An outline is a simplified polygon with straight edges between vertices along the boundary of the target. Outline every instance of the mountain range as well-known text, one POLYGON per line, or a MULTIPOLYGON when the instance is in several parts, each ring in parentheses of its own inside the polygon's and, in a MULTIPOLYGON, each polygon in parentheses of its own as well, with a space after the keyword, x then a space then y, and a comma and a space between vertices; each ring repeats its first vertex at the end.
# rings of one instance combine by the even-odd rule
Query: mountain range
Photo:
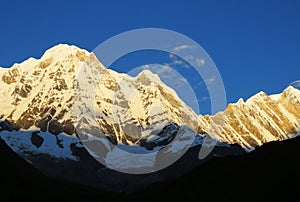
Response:
POLYGON ((281 94, 268 95, 262 91, 245 101, 241 99, 236 103, 229 104, 225 111, 212 115, 201 115, 197 114, 181 100, 175 91, 163 83, 157 75, 146 69, 135 77, 114 71, 103 66, 94 54, 74 46, 60 44, 46 51, 40 59, 30 58, 22 63, 14 65, 10 68, 0 68, 0 137, 12 150, 47 176, 58 178, 91 186, 105 188, 111 191, 128 192, 133 192, 154 183, 180 176, 203 163, 213 156, 241 155, 251 151, 269 142, 286 140, 298 136, 300 129, 300 91, 292 86, 287 87, 281 94), (142 169, 155 166, 153 159, 135 158, 134 162, 129 158, 117 159, 112 147, 117 147, 133 153, 150 153, 161 151, 165 154, 176 154, 180 153, 178 162, 158 172, 142 175, 132 175, 115 171, 100 163, 99 160, 112 167, 119 167, 125 170, 142 169), (200 148, 212 147, 204 141, 210 137, 216 144, 209 156, 202 160, 197 159, 200 148), (178 148, 178 143, 187 142, 184 146, 186 150, 185 154, 181 153, 182 148, 178 148), (187 141, 186 135, 190 135, 194 138, 187 141))

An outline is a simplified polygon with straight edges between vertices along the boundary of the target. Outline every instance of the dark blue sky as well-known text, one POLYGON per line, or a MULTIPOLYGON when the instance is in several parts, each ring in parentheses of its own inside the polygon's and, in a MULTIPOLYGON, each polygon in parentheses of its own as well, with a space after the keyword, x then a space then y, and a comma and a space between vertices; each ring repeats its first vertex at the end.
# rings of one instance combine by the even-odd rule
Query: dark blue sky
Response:
POLYGON ((211 57, 220 71, 226 90, 228 102, 235 102, 240 97, 247 98, 261 90, 270 93, 281 92, 289 83, 300 79, 299 69, 300 65, 300 1, 277 1, 273 0, 253 1, 185 1, 181 0, 167 1, 116 1, 112 0, 106 1, 53 1, 9 1, 0 3, 0 66, 9 67, 16 62, 20 62, 31 56, 40 57, 45 50, 58 43, 64 43, 73 44, 91 51, 103 41, 119 33, 133 29, 151 27, 163 28, 173 30, 183 34, 193 39, 205 49, 211 57))

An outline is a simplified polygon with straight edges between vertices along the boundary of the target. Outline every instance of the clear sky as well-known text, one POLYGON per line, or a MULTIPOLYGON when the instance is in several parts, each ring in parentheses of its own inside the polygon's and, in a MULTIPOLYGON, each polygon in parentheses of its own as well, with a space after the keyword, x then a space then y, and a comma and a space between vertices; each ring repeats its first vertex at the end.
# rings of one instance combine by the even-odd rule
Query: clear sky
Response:
POLYGON ((170 1, 163 0, 157 1, 117 1, 113 0, 105 1, 55 1, 13 1, 0 2, 0 66, 9 67, 16 62, 20 62, 32 56, 38 58, 47 49, 59 43, 73 44, 91 51, 102 42, 115 35, 132 29, 152 27, 174 30, 193 39, 205 49, 214 61, 223 79, 225 85, 228 102, 235 102, 241 97, 245 99, 262 90, 269 94, 280 92, 292 82, 300 79, 299 69, 300 65, 300 1, 295 0, 281 1, 272 0, 226 1, 203 1, 199 0, 191 1, 176 0, 170 1))

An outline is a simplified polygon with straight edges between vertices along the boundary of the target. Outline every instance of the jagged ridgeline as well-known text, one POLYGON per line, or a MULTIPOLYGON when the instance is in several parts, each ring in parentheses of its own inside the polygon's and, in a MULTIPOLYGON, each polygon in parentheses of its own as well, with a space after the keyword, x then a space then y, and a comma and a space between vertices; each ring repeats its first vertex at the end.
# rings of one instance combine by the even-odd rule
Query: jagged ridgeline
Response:
MULTIPOLYGON (((125 74, 118 73, 103 66, 93 54, 74 46, 64 45, 58 45, 45 52, 41 59, 30 58, 22 63, 7 69, 0 68, 0 98, 1 102, 0 111, 1 120, 6 122, 12 129, 38 130, 56 135, 63 134, 76 137, 73 103, 76 77, 84 64, 98 71, 101 82, 94 81, 96 86, 94 102, 97 127, 105 134, 116 142, 131 145, 145 143, 145 139, 158 135, 162 129, 171 123, 180 126, 186 125, 198 135, 209 135, 213 130, 213 137, 217 140, 231 144, 238 143, 247 150, 270 141, 288 139, 299 132, 300 120, 300 91, 292 87, 288 87, 282 94, 269 96, 262 92, 254 96, 245 102, 241 99, 235 104, 230 104, 225 111, 212 116, 206 116, 198 115, 180 99, 176 92, 164 84, 157 75, 145 70, 136 77, 131 77, 125 74)), ((83 99, 81 108, 76 110, 86 111, 83 99)))

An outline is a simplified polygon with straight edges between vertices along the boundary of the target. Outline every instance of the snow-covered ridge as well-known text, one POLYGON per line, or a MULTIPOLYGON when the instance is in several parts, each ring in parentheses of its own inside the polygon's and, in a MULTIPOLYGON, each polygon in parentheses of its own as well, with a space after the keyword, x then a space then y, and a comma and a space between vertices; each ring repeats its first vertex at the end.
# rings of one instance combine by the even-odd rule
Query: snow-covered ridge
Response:
POLYGON ((230 144, 237 143, 247 149, 251 150, 258 146, 271 141, 282 140, 290 138, 296 135, 300 130, 300 91, 292 86, 288 86, 281 94, 272 95, 268 96, 265 92, 260 92, 250 98, 245 102, 241 98, 237 103, 229 104, 226 110, 220 113, 222 121, 216 124, 213 117, 204 116, 206 117, 199 116, 202 121, 207 124, 203 124, 205 131, 209 133, 209 130, 213 131, 215 137, 220 141, 226 142, 230 144), (216 130, 217 127, 220 130, 216 130))

